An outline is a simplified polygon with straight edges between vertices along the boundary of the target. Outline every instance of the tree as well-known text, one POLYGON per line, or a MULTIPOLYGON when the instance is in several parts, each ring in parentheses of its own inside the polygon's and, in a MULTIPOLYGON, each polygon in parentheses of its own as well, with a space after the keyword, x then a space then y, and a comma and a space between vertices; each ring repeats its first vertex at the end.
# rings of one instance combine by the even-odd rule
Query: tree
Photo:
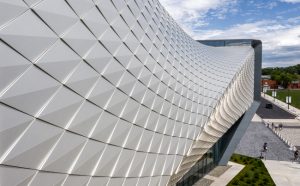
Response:
POLYGON ((265 75, 271 75, 271 79, 276 81, 285 88, 287 88, 288 84, 295 80, 298 80, 300 76, 300 64, 297 65, 288 67, 283 68, 285 67, 278 68, 280 67, 272 68, 266 68, 262 69, 262 74, 265 75))
POLYGON ((292 81, 292 78, 291 74, 283 72, 283 73, 280 74, 280 84, 285 88, 287 88, 288 84, 292 81))

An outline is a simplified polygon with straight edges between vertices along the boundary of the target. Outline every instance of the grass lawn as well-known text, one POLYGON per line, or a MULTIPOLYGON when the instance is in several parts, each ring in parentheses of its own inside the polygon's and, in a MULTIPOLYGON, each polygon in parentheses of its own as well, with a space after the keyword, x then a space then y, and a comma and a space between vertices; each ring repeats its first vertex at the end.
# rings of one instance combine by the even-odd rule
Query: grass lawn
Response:
MULTIPOLYGON (((292 102, 291 105, 300 109, 300 90, 291 90, 290 89, 289 94, 292 98, 292 102)), ((286 96, 288 96, 288 90, 284 89, 286 90, 277 90, 277 96, 276 98, 284 102, 286 101, 286 96)), ((266 92, 268 93, 267 94, 271 96, 272 96, 272 91, 270 90, 266 92)))
POLYGON ((231 181, 228 185, 229 186, 275 186, 275 184, 269 174, 263 163, 260 159, 250 157, 237 154, 233 154, 230 161, 245 165, 245 166, 240 173, 236 176, 231 181))

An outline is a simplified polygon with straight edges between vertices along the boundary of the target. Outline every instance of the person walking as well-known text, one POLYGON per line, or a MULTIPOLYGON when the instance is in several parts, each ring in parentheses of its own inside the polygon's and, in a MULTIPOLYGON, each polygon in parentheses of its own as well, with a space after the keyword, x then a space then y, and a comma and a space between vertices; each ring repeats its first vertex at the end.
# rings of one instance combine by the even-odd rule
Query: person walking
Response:
POLYGON ((261 151, 261 157, 260 155, 261 159, 265 159, 266 161, 266 154, 268 149, 268 145, 266 141, 263 146, 263 149, 261 151))
POLYGON ((273 131, 274 128, 274 123, 271 123, 271 127, 273 131))
POLYGON ((297 148, 294 153, 294 161, 297 161, 299 157, 299 150, 297 148))
POLYGON ((268 147, 266 146, 268 145, 266 141, 263 146, 263 150, 266 151, 267 151, 268 147))
POLYGON ((279 125, 279 130, 281 131, 283 127, 283 124, 281 122, 279 125))

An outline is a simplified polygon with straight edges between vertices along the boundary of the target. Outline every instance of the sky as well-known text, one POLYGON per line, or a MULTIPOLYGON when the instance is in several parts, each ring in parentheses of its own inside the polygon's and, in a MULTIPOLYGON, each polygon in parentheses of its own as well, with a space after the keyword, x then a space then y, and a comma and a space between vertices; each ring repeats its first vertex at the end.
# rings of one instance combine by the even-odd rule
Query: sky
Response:
POLYGON ((263 43, 263 67, 283 67, 300 64, 300 0, 159 0, 169 13, 190 36, 196 40, 201 39, 260 39, 263 43))

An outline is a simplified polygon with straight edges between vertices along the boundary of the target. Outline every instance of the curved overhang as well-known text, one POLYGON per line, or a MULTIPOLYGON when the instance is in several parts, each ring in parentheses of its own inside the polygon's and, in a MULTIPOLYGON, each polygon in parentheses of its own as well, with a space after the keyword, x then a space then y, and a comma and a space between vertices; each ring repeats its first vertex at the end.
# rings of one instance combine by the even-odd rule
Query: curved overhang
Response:
POLYGON ((0 58, 0 180, 0 185, 142 185, 174 185, 252 106, 254 102, 259 102, 259 81, 261 61, 261 41, 251 40, 251 45, 218 47, 206 46, 194 40, 184 32, 170 16, 157 0, 128 0, 124 1, 116 0, 44 0, 38 1, 20 0, 12 1, 0 0, 0 58))

